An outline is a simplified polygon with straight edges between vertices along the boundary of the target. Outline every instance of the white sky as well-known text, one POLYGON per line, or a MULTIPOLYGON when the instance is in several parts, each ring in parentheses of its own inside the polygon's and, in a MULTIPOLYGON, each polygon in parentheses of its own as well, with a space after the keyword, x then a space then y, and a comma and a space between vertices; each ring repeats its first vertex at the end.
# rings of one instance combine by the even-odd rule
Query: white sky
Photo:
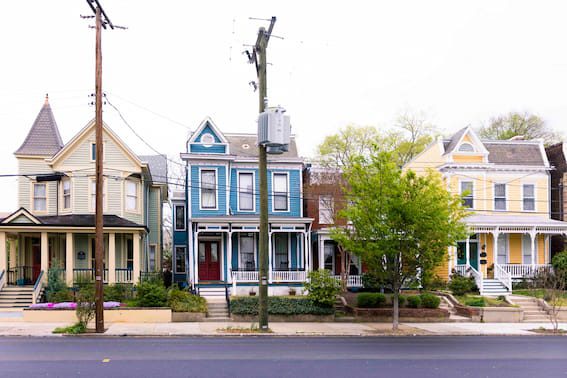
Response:
MULTIPOLYGON (((561 1, 300 1, 194 1, 100 0, 113 23, 129 29, 103 32, 103 88, 131 125, 158 150, 173 157, 183 150, 188 131, 196 128, 207 115, 225 132, 255 132, 258 98, 247 82, 255 79, 254 67, 246 63, 243 44, 254 44, 258 27, 269 23, 249 20, 249 17, 278 18, 273 34, 285 39, 271 38, 268 53, 268 92, 271 104, 287 108, 302 156, 313 156, 316 146, 327 135, 350 123, 388 127, 404 111, 424 112, 440 130, 449 133, 468 124, 478 126, 493 116, 515 110, 533 112, 544 118, 552 128, 562 131, 567 120, 564 91, 567 86, 567 25, 565 18, 567 3, 561 1)), ((42 105, 46 92, 65 143, 95 115, 88 95, 94 91, 94 30, 87 27, 93 20, 83 20, 78 16, 92 14, 84 0, 28 0, 3 3, 0 27, 2 54, 0 61, 0 124, 4 132, 0 140, 0 175, 18 172, 13 152, 21 145, 42 105)), ((111 107, 105 106, 104 120, 138 154, 153 153, 130 132, 111 107)), ((0 178, 0 212, 17 209, 15 178, 0 178)))

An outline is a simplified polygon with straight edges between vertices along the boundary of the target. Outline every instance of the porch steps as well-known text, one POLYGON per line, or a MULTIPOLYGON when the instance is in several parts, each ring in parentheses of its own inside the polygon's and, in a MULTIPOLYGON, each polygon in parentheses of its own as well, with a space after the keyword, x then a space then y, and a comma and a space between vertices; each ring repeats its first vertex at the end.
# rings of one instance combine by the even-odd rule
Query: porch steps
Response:
POLYGON ((207 317, 204 321, 211 322, 223 322, 230 321, 226 300, 225 287, 200 287, 199 292, 200 296, 206 299, 208 308, 207 317))
POLYGON ((506 296, 511 294, 509 290, 499 280, 493 279, 483 279, 483 290, 482 295, 491 296, 499 296, 503 295, 506 296))
POLYGON ((537 322, 539 323, 544 322, 548 322, 549 320, 548 314, 540 307, 537 299, 536 298, 520 296, 513 296, 509 299, 515 304, 521 307, 522 310, 524 311, 523 322, 537 322))
POLYGON ((0 292, 0 308, 25 308, 29 307, 32 303, 33 299, 33 287, 13 287, 9 286, 3 288, 0 292))

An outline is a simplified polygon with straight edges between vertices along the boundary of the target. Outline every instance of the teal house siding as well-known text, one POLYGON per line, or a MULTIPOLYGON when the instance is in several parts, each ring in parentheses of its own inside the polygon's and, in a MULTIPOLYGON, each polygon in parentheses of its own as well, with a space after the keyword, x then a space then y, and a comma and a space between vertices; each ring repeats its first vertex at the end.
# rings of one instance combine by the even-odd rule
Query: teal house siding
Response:
POLYGON ((192 165, 191 168, 191 213, 193 217, 201 217, 225 215, 227 202, 226 193, 226 170, 224 166, 216 166, 192 165), (200 169, 216 169, 217 173, 216 181, 217 183, 217 209, 201 209, 200 203, 201 205, 200 190, 201 186, 200 179, 200 169))

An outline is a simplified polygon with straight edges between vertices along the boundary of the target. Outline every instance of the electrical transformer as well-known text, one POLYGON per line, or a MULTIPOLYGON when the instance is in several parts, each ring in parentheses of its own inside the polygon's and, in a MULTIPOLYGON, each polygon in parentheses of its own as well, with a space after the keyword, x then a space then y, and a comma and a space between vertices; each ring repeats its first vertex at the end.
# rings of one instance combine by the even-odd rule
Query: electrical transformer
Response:
POLYGON ((276 107, 272 108, 269 108, 264 112, 259 115, 258 122, 258 145, 266 145, 268 153, 281 153, 287 150, 290 140, 291 132, 290 117, 284 114, 286 110, 281 107, 276 107))

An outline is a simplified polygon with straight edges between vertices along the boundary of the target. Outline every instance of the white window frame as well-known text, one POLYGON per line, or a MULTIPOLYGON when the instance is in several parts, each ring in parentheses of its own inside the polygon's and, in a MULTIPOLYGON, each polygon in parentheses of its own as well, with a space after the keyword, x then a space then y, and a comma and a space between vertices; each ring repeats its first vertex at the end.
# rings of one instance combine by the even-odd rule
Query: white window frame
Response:
POLYGON ((335 275, 336 271, 336 262, 335 258, 336 252, 336 248, 334 244, 330 240, 326 240, 324 241, 323 242, 323 251, 322 255, 323 259, 323 269, 327 270, 332 274, 330 275, 335 275), (333 251, 331 255, 332 260, 331 265, 332 263, 332 267, 331 269, 327 269, 326 267, 325 248, 326 245, 329 245, 333 247, 333 251))
POLYGON ((495 182, 493 185, 493 210, 496 211, 502 211, 504 212, 508 210, 508 185, 505 183, 501 183, 495 182), (504 197, 498 197, 496 195, 496 186, 498 185, 504 185, 504 197), (497 209, 496 206, 496 200, 497 198, 501 199, 503 198, 504 200, 504 209, 497 209))
POLYGON ((237 195, 237 207, 238 211, 243 212, 255 212, 256 210, 256 176, 254 171, 247 171, 243 170, 237 172, 237 188, 238 186, 237 195), (240 205, 240 196, 242 188, 240 185, 240 175, 242 174, 251 174, 252 176, 252 209, 242 209, 240 205))
POLYGON ((173 221, 174 225, 174 231, 185 231, 186 229, 187 220, 186 213, 186 206, 184 205, 174 204, 174 217, 173 221), (183 228, 177 228, 177 215, 178 211, 177 208, 179 207, 183 208, 184 211, 183 216, 183 228))
POLYGON ((331 195, 319 195, 318 202, 318 223, 324 225, 334 224, 334 197, 331 195), (331 208, 322 208, 322 200, 324 204, 329 198, 329 203, 331 204, 331 208), (327 218, 325 218, 324 212, 327 212, 327 218))
POLYGON ((456 150, 460 153, 465 153, 472 154, 476 153, 476 149, 474 145, 472 143, 468 142, 464 141, 466 142, 464 142, 460 144, 458 149, 456 150), (467 145, 471 146, 472 150, 473 151, 464 151, 460 149, 464 146, 467 145))
POLYGON ((291 234, 288 232, 275 232, 271 235, 273 235, 272 248, 272 269, 277 271, 280 267, 274 267, 276 259, 276 241, 277 235, 281 235, 282 234, 286 236, 287 236, 287 259, 288 265, 287 270, 291 269, 292 262, 291 259, 291 234))
MULTIPOLYGON (((91 162, 95 162, 96 160, 97 159, 93 159, 93 152, 96 152, 92 149, 95 148, 96 148, 96 142, 90 142, 89 146, 90 146, 89 154, 89 158, 91 162)), ((103 163, 105 160, 106 153, 106 149, 105 146, 106 144, 103 140, 103 163)))
POLYGON ((498 248, 497 248, 496 252, 496 256, 494 256, 494 261, 498 264, 508 264, 510 260, 510 247, 509 242, 510 244, 510 239, 509 234, 502 233, 498 235, 498 239, 501 236, 503 236, 504 242, 502 242, 498 241, 498 248), (503 245, 504 245, 505 251, 505 255, 506 259, 504 263, 502 263, 498 262, 498 255, 499 257, 498 249, 503 245))
POLYGON ((70 177, 66 177, 61 180, 61 207, 62 211, 69 211, 72 209, 73 205, 72 201, 73 199, 73 185, 72 181, 70 177), (68 182, 69 184, 69 195, 68 193, 69 201, 69 206, 65 208, 65 183, 68 182))
MULTIPOLYGON (((465 207, 465 209, 474 209, 475 207, 475 195, 474 197, 475 185, 474 180, 460 180, 459 183, 459 194, 462 196, 463 193, 462 186, 463 183, 470 183, 472 184, 472 188, 470 196, 472 197, 472 206, 470 207, 465 207)), ((464 205, 464 201, 466 197, 461 197, 463 198, 463 207, 464 205)))
MULTIPOLYGON (((90 212, 95 212, 96 210, 96 201, 95 197, 92 197, 96 194, 93 188, 93 183, 97 184, 96 183, 96 178, 91 177, 89 180, 89 186, 88 190, 89 200, 88 198, 89 204, 89 208, 90 212)), ((106 193, 107 195, 107 179, 103 177, 103 211, 107 211, 107 201, 108 199, 106 193)))
POLYGON ((256 233, 238 233, 238 268, 243 270, 247 268, 244 266, 244 262, 242 258, 241 242, 241 238, 246 237, 252 238, 253 250, 253 270, 256 271, 258 270, 257 250, 256 233), (250 234, 252 235, 247 235, 250 234))
POLYGON ((177 274, 182 274, 186 273, 187 269, 187 246, 183 245, 174 245, 173 250, 174 253, 173 258, 173 265, 174 273, 177 274), (182 271, 178 271, 177 268, 177 249, 181 247, 184 251, 183 258, 183 264, 185 269, 182 271))
POLYGON ((289 212, 291 211, 290 200, 290 177, 289 172, 272 171, 271 183, 272 183, 271 187, 272 203, 272 212, 277 212, 284 213, 289 212), (287 208, 284 210, 275 209, 275 202, 276 193, 274 189, 275 189, 275 181, 274 179, 276 175, 285 175, 286 177, 286 184, 287 188, 286 192, 287 202, 287 208))
POLYGON ((219 183, 218 168, 214 167, 208 168, 210 167, 199 167, 199 175, 198 179, 199 185, 199 209, 206 211, 213 211, 219 209, 219 183), (202 171, 215 171, 215 207, 203 207, 202 204, 203 185, 202 184, 202 171))
POLYGON ((131 179, 125 179, 124 182, 124 210, 129 213, 139 214, 141 210, 140 202, 141 196, 141 185, 140 181, 131 179), (128 208, 128 198, 131 197, 128 192, 128 183, 132 183, 136 186, 135 204, 135 208, 133 209, 128 208))
POLYGON ((521 193, 522 211, 531 212, 536 212, 537 205, 536 196, 536 187, 535 183, 522 183, 521 189, 521 193), (529 185, 533 187, 533 197, 526 198, 524 190, 524 186, 526 186, 529 185), (533 209, 530 210, 525 208, 524 203, 524 199, 533 199, 533 205, 534 203, 533 209))
POLYGON ((152 272, 156 271, 158 266, 157 263, 157 259, 158 253, 157 244, 151 243, 149 244, 148 253, 148 271, 152 272), (152 270, 151 263, 152 259, 151 258, 151 253, 152 248, 153 248, 153 253, 154 251, 153 262, 154 265, 152 270))
MULTIPOLYGON (((49 208, 49 200, 48 182, 32 182, 31 185, 31 191, 30 195, 31 199, 31 208, 32 208, 34 212, 43 213, 47 213, 49 208), (45 188, 45 209, 36 209, 35 204, 35 200, 36 198, 35 193, 35 189, 36 186, 43 185, 45 188)), ((44 197, 37 197, 38 199, 44 197)))

